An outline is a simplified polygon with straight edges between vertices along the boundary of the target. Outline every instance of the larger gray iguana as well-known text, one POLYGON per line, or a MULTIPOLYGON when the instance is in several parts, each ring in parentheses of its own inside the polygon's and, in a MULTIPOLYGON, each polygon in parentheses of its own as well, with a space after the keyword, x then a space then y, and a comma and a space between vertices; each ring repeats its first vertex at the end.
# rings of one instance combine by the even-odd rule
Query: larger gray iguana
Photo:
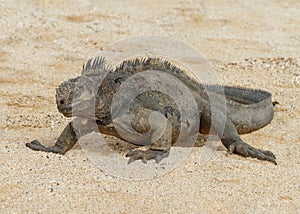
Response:
MULTIPOLYGON (((184 70, 166 60, 158 58, 137 58, 124 61, 114 69, 106 64, 103 57, 96 57, 90 59, 83 67, 82 73, 79 77, 71 79, 61 84, 56 91, 56 99, 58 110, 66 117, 77 116, 64 129, 54 146, 46 147, 35 140, 25 145, 34 150, 64 154, 73 147, 80 137, 95 131, 117 137, 138 145, 145 145, 140 149, 129 151, 126 156, 130 157, 129 162, 140 159, 145 160, 155 159, 157 162, 168 155, 171 147, 178 139, 183 122, 188 128, 196 121, 197 130, 188 130, 187 134, 209 134, 210 129, 219 136, 223 144, 230 152, 246 157, 250 157, 272 162, 276 165, 275 156, 272 152, 254 148, 243 141, 239 135, 252 132, 265 126, 272 120, 274 112, 270 93, 266 91, 217 85, 204 85, 193 78, 184 70), (128 112, 130 122, 122 120, 122 112, 112 112, 113 98, 121 87, 123 83, 131 77, 137 76, 136 83, 130 90, 145 85, 143 77, 136 75, 150 70, 160 71, 173 76, 184 84, 189 90, 197 106, 197 112, 191 112, 196 115, 184 121, 181 113, 190 111, 189 107, 183 110, 178 106, 174 99, 161 91, 151 90, 142 92, 135 97, 130 104, 128 112), (224 92, 226 102, 224 111, 222 102, 211 104, 209 94, 215 97, 221 96, 224 92), (165 120, 161 122, 156 119, 154 112, 158 112, 165 120), (163 131, 161 123, 165 124, 163 131), (93 124, 97 124, 97 131, 93 124)), ((163 88, 168 86, 162 77, 161 81, 156 79, 156 84, 163 88)), ((122 100, 114 100, 116 106, 122 107, 122 100)), ((185 97, 180 97, 181 102, 185 104, 185 97)), ((179 90, 179 94, 183 94, 180 88, 170 90, 179 90)), ((126 99, 126 91, 124 91, 123 99, 126 99)))

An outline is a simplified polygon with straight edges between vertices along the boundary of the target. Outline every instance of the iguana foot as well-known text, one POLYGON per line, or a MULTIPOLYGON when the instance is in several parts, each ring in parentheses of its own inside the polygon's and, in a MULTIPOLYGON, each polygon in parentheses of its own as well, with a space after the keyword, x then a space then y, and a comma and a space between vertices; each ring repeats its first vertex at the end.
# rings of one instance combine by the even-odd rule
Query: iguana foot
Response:
POLYGON ((157 162, 155 163, 159 163, 163 158, 168 157, 169 153, 169 151, 157 150, 153 150, 151 149, 144 151, 140 149, 136 149, 129 151, 126 155, 126 157, 130 157, 128 163, 129 164, 135 161, 136 160, 141 160, 145 163, 147 163, 147 160, 149 160, 153 159, 157 162))
POLYGON ((31 149, 36 151, 40 151, 49 152, 60 154, 64 154, 64 153, 60 147, 58 146, 47 147, 41 144, 39 141, 35 140, 29 143, 26 143, 26 146, 31 149))
POLYGON ((277 164, 275 160, 276 159, 275 155, 272 152, 267 150, 263 150, 257 149, 243 142, 234 142, 236 143, 232 143, 228 148, 230 153, 233 153, 238 154, 245 157, 249 157, 256 158, 260 160, 267 161, 274 163, 276 166, 277 164))

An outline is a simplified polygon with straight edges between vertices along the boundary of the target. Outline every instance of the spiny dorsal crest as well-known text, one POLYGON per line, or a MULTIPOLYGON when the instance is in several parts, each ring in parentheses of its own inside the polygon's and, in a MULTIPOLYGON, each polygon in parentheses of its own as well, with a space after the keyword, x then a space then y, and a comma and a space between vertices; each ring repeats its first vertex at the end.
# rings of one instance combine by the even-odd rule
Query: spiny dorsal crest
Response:
POLYGON ((166 72, 175 76, 184 82, 199 88, 200 87, 202 86, 200 82, 196 79, 195 75, 194 75, 186 69, 185 68, 181 68, 177 65, 174 64, 176 63, 171 62, 166 59, 164 59, 156 57, 153 58, 151 57, 147 58, 139 58, 129 59, 124 61, 116 68, 115 72, 121 72, 119 73, 125 72, 127 75, 152 69, 153 70, 158 70, 166 72))
POLYGON ((87 63, 83 65, 82 72, 81 74, 84 75, 90 75, 99 74, 99 72, 107 71, 108 72, 112 70, 112 68, 111 66, 106 64, 106 62, 105 57, 100 56, 96 56, 98 57, 90 58, 87 62, 87 63))
POLYGON ((197 80, 194 74, 190 72, 186 69, 180 67, 174 63, 169 61, 166 59, 159 58, 157 57, 153 58, 136 58, 123 61, 117 68, 116 71, 128 73, 134 73, 141 72, 147 70, 158 70, 162 71, 167 72, 177 77, 177 78, 198 90, 206 91, 207 90, 219 94, 223 94, 225 93, 227 97, 229 93, 230 94, 235 94, 235 91, 238 91, 241 98, 239 99, 241 100, 245 97, 247 97, 253 101, 257 102, 271 97, 271 94, 265 91, 255 89, 251 89, 238 86, 229 86, 213 84, 214 85, 200 83, 200 80, 197 80))

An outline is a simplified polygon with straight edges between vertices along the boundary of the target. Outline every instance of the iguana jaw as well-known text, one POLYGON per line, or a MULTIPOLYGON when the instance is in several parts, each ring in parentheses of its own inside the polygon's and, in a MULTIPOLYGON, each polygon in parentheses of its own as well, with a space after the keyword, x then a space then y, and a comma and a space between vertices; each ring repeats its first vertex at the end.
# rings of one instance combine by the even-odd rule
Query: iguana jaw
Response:
POLYGON ((65 104, 57 105, 57 107, 60 113, 61 113, 66 117, 76 117, 74 116, 84 117, 92 119, 95 119, 95 112, 93 112, 91 106, 93 103, 94 102, 90 100, 83 102, 80 100, 76 101, 74 101, 68 104, 65 104))
POLYGON ((76 109, 76 105, 77 107, 80 103, 78 100, 77 102, 73 102, 69 104, 65 104, 57 105, 57 107, 60 113, 61 113, 65 116, 68 117, 72 117, 77 115, 73 115, 74 111, 73 113, 73 109, 76 109))

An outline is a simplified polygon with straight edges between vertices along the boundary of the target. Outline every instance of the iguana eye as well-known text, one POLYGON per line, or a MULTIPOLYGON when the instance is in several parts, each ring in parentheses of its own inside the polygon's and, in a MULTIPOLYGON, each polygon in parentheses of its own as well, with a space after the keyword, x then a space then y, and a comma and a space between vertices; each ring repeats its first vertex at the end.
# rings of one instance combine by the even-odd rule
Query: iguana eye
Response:
POLYGON ((116 82, 114 83, 121 84, 123 79, 120 77, 116 78, 114 81, 116 82))

